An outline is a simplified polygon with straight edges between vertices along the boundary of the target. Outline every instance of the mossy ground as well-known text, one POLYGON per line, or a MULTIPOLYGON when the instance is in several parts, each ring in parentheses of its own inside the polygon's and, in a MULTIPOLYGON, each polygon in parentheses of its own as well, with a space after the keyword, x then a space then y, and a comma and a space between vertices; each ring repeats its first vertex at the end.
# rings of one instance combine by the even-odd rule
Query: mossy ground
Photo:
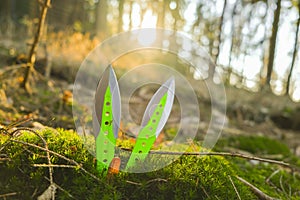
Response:
MULTIPOLYGON (((56 199, 172 199, 238 199, 238 193, 242 199, 257 199, 250 189, 238 180, 235 176, 240 176, 270 196, 280 199, 300 199, 300 178, 297 172, 293 174, 278 166, 265 163, 255 163, 236 158, 226 158, 218 156, 182 156, 174 162, 166 167, 153 172, 135 174, 131 173, 121 172, 109 180, 96 171, 94 158, 86 149, 80 138, 75 132, 58 129, 46 129, 39 133, 46 139, 49 149, 74 160, 90 173, 97 176, 98 180, 80 170, 80 167, 70 168, 55 167, 53 177, 55 183, 66 191, 58 190, 56 194, 56 199)), ((42 193, 49 185, 48 176, 49 178, 48 168, 33 166, 35 164, 47 164, 46 153, 39 149, 14 142, 5 143, 9 137, 5 133, 0 133, 0 141, 1 157, 6 159, 0 160, 0 194, 16 192, 16 196, 11 196, 10 199, 34 199, 42 193)), ((292 156, 280 142, 276 143, 271 141, 270 149, 266 145, 264 151, 268 153, 278 153, 283 152, 286 157, 292 156), (274 145, 280 145, 276 149, 274 145), (280 152, 274 151, 280 148, 280 152)), ((42 141, 32 133, 26 132, 14 139, 38 145, 43 147, 42 141)), ((67 161, 51 154, 51 164, 70 165, 67 161)), ((240 139, 238 143, 242 149, 243 141, 260 141, 261 138, 240 139)), ((217 148, 222 149, 222 146, 231 144, 232 138, 228 141, 221 141, 217 148)), ((259 146, 260 142, 252 148, 259 146)))

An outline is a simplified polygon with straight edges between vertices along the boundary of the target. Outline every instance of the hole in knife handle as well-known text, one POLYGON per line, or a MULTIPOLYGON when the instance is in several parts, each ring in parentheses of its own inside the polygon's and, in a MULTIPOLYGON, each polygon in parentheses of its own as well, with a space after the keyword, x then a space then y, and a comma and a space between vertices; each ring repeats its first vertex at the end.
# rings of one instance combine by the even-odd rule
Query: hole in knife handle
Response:
POLYGON ((106 102, 106 106, 110 106, 110 102, 106 102))
POLYGON ((152 123, 155 123, 157 121, 154 119, 153 118, 152 123))
POLYGON ((149 137, 148 133, 146 136, 145 134, 145 138, 148 139, 149 137))
POLYGON ((137 158, 135 158, 135 161, 139 161, 139 159, 137 158))
POLYGON ((106 150, 104 150, 104 154, 105 154, 109 151, 106 150))
POLYGON ((162 108, 162 104, 160 104, 159 107, 162 108))
POLYGON ((152 131, 153 129, 153 127, 149 127, 149 130, 152 131))
POLYGON ((106 139, 104 142, 105 146, 108 142, 106 139))
POLYGON ((105 116, 109 116, 110 114, 111 113, 107 112, 106 111, 105 116))
POLYGON ((104 131, 104 135, 108 135, 108 131, 106 131, 108 130, 104 131))
POLYGON ((145 141, 144 143, 143 141, 142 146, 145 147, 146 145, 145 141))
POLYGON ((142 150, 140 150, 139 152, 141 155, 142 151, 142 150))
POLYGON ((156 115, 159 115, 159 112, 156 112, 156 115))
POLYGON ((103 162, 107 162, 107 159, 104 159, 103 162))
POLYGON ((105 125, 109 125, 109 121, 105 121, 105 125))

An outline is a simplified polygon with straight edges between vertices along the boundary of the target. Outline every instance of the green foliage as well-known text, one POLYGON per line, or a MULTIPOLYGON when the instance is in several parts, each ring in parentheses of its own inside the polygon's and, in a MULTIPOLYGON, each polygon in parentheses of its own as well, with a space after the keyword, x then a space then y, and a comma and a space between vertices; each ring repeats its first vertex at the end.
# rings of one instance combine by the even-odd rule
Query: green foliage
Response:
POLYGON ((286 145, 282 143, 277 140, 266 137, 260 136, 232 136, 226 139, 220 140, 216 146, 216 149, 222 149, 225 147, 233 147, 237 149, 243 150, 254 154, 261 154, 259 155, 267 154, 271 155, 272 154, 280 154, 284 156, 288 156, 292 154, 291 153, 289 149, 286 145))
POLYGON ((267 194, 277 199, 300 199, 300 178, 299 173, 293 174, 284 170, 269 164, 263 163, 254 163, 242 161, 241 160, 237 161, 236 159, 231 159, 231 162, 234 162, 236 165, 236 171, 238 175, 242 177, 252 184, 259 187, 258 188, 262 191, 267 194))
MULTIPOLYGON (((255 195, 251 192, 249 188, 235 178, 236 174, 252 183, 263 191, 271 196, 283 199, 297 199, 296 195, 299 194, 300 189, 297 188, 300 183, 298 176, 294 176, 289 173, 282 170, 269 179, 271 182, 284 192, 279 192, 274 189, 273 185, 266 184, 265 180, 278 168, 273 165, 266 165, 262 164, 254 165, 247 161, 239 159, 227 159, 217 156, 182 156, 177 159, 166 167, 153 172, 138 174, 122 172, 108 179, 95 170, 95 159, 85 148, 80 137, 72 131, 47 129, 39 133, 47 140, 49 149, 76 161, 78 163, 90 173, 98 177, 98 181, 78 168, 54 168, 53 178, 55 183, 62 187, 66 192, 58 190, 56 195, 57 199, 70 199, 69 193, 77 199, 238 199, 237 195, 234 189, 233 184, 234 184, 238 192, 242 199, 256 199, 255 195)), ((18 194, 10 199, 33 199, 40 195, 49 185, 49 181, 44 177, 49 177, 48 167, 34 167, 33 164, 47 164, 46 153, 36 148, 30 147, 22 144, 11 142, 2 150, 1 154, 6 155, 11 159, 8 161, 0 161, 0 183, 1 193, 17 192, 18 194)), ((37 145, 43 147, 44 145, 40 138, 31 133, 25 132, 16 139, 37 145)), ((71 165, 67 161, 54 155, 50 155, 52 164, 63 165, 71 165)), ((152 154, 146 162, 157 160, 166 155, 160 155, 152 154)), ((2 134, 0 137, 0 149, 9 137, 2 134)), ((127 141, 123 143, 127 148, 132 146, 131 142, 127 141)), ((122 141, 118 141, 118 145, 122 145, 122 141)), ((199 146, 193 148, 199 150, 199 146)), ((123 157, 129 156, 124 154, 123 157)))
MULTIPOLYGON (((255 162, 250 162, 236 158, 229 158, 230 163, 234 163, 233 167, 237 174, 247 180, 252 184, 259 187, 258 188, 270 196, 280 199, 300 199, 300 178, 299 173, 292 174, 283 169, 276 167, 278 166, 271 165, 267 163, 255 162)), ((220 140, 216 145, 215 150, 221 150, 227 147, 232 147, 236 149, 244 150, 257 155, 282 155, 285 161, 296 165, 300 167, 300 159, 291 153, 288 147, 284 144, 276 140, 267 137, 259 136, 232 136, 225 139, 220 140)))

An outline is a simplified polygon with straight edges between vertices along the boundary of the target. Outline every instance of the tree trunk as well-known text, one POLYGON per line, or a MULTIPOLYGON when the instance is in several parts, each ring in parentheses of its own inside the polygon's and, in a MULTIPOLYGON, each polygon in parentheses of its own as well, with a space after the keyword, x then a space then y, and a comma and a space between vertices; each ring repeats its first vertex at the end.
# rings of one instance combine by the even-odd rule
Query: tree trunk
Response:
POLYGON ((13 18, 15 14, 15 13, 12 12, 13 8, 13 2, 10 0, 1 0, 0 3, 0 17, 3 23, 1 25, 1 30, 2 32, 6 37, 13 38, 14 35, 11 33, 14 33, 13 29, 14 27, 13 18))
POLYGON ((228 69, 228 73, 226 79, 226 83, 230 84, 230 82, 232 71, 232 59, 234 47, 235 39, 235 27, 234 18, 238 2, 239 1, 236 1, 233 8, 231 18, 232 22, 231 31, 231 43, 229 56, 228 69))
POLYGON ((262 58, 262 66, 260 71, 259 80, 259 85, 260 87, 264 87, 266 75, 265 76, 267 69, 267 59, 268 55, 267 54, 266 47, 268 43, 268 39, 267 36, 268 36, 267 31, 267 25, 268 27, 267 19, 269 7, 268 3, 265 3, 267 8, 266 7, 266 12, 265 14, 263 23, 265 24, 264 28, 265 28, 263 40, 261 48, 263 49, 262 58))
POLYGON ((32 93, 32 91, 29 81, 30 83, 30 76, 33 71, 34 71, 34 67, 36 55, 36 51, 38 46, 39 41, 42 35, 46 17, 48 8, 49 8, 51 4, 51 0, 45 0, 42 6, 42 8, 39 20, 37 31, 35 35, 34 40, 29 53, 28 57, 27 66, 25 71, 24 78, 23 82, 21 83, 21 87, 25 89, 28 93, 32 93))
POLYGON ((277 6, 275 11, 274 12, 274 17, 272 29, 272 34, 270 39, 269 54, 267 69, 267 73, 266 82, 264 85, 268 85, 267 84, 270 86, 271 77, 273 69, 275 53, 276 46, 276 42, 278 30, 280 14, 281 6, 281 0, 277 0, 276 6, 277 6))
POLYGON ((107 8, 108 10, 107 0, 99 0, 97 4, 96 11, 96 34, 100 37, 106 37, 107 33, 107 8))
POLYGON ((225 11, 227 4, 227 0, 224 0, 224 3, 222 13, 220 20, 219 28, 218 41, 217 52, 215 58, 215 63, 217 63, 220 52, 221 46, 222 35, 222 31, 224 23, 224 19, 225 11))
MULTIPOLYGON (((123 15, 124 5, 124 0, 119 0, 119 5, 118 9, 119 13, 118 20, 118 33, 122 32, 123 28, 123 17, 122 19, 123 15)), ((131 17, 130 20, 131 22, 131 17)))
POLYGON ((291 77, 293 72, 294 67, 297 55, 298 39, 299 28, 300 22, 300 2, 298 2, 298 19, 296 25, 295 41, 294 43, 293 54, 292 61, 290 69, 288 76, 286 88, 286 94, 289 94, 290 86, 291 77))
POLYGON ((133 3, 134 2, 130 1, 129 15, 129 20, 130 18, 129 23, 129 30, 132 30, 132 19, 131 21, 132 17, 132 13, 133 3))
POLYGON ((165 26, 164 27, 165 23, 165 19, 166 5, 167 5, 166 1, 162 1, 164 2, 158 2, 159 4, 159 9, 158 7, 159 11, 158 16, 157 27, 160 28, 164 28, 165 26))

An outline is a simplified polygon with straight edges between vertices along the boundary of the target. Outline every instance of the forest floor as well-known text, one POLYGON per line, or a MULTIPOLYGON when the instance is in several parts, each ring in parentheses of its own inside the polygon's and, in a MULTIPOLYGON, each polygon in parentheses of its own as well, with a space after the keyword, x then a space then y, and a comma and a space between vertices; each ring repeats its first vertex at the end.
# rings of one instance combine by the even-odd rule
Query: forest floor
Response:
MULTIPOLYGON (((261 135, 284 141, 296 155, 300 156, 300 104, 292 102, 287 96, 277 96, 268 91, 254 93, 243 89, 239 89, 232 86, 226 86, 227 105, 226 118, 226 122, 222 132, 221 138, 223 137, 241 135, 261 135)), ((29 96, 23 89, 19 88, 20 81, 22 81, 22 67, 16 69, 8 67, 4 67, 0 69, 1 81, 0 94, 0 120, 1 124, 6 125, 26 119, 33 119, 25 124, 27 126, 40 126, 59 127, 67 129, 75 129, 72 110, 72 93, 73 83, 62 78, 69 75, 60 73, 58 77, 55 75, 49 80, 40 75, 39 80, 34 84, 35 90, 34 95, 29 96), (8 69, 9 69, 5 74, 1 74, 8 69)), ((198 99, 201 115, 201 120, 199 128, 199 132, 206 132, 209 125, 211 113, 210 97, 203 92, 205 86, 202 82, 196 89, 202 91, 201 95, 198 99)), ((137 93, 134 101, 145 106, 133 107, 133 110, 137 113, 141 113, 148 101, 137 93)), ((172 119, 169 121, 178 121, 172 119)))
MULTIPOLYGON (((256 93, 230 86, 226 86, 227 105, 226 120, 226 124, 222 130, 222 134, 214 150, 226 151, 227 152, 259 156, 269 159, 283 160, 298 165, 300 164, 294 156, 300 158, 300 104, 291 101, 289 97, 285 96, 276 96, 268 90, 261 91, 256 93), (284 143, 291 151, 287 153, 286 150, 280 143, 284 143), (271 138, 273 140, 261 139, 261 137, 271 138), (281 142, 277 145, 276 141, 281 142)), ((0 131, 8 129, 14 130, 17 127, 29 127, 34 129, 44 131, 47 127, 56 128, 62 128, 68 130, 75 130, 72 109, 72 90, 75 70, 68 66, 53 64, 51 78, 47 78, 40 74, 44 74, 44 69, 39 68, 33 85, 34 91, 33 95, 28 95, 23 89, 19 88, 20 83, 22 79, 24 68, 21 63, 15 63, 16 57, 8 55, 0 52, 0 131)), ((206 132, 209 125, 211 108, 210 97, 207 92, 205 94, 205 83, 197 82, 195 90, 197 90, 199 106, 201 113, 201 120, 199 128, 199 132, 206 132)), ((147 104, 147 100, 140 95, 138 90, 135 100, 145 105, 147 104)), ((167 134, 168 130, 165 130, 166 136, 159 142, 166 143, 170 139, 167 134)), ((294 187, 295 195, 295 200, 300 192, 300 188, 294 187)), ((145 106, 137 107, 135 112, 142 113, 137 109, 143 109, 145 106)), ((202 139, 200 134, 196 139, 202 139)), ((278 189, 284 191, 284 186, 278 189)), ((154 174, 154 178, 158 179, 154 174)))

